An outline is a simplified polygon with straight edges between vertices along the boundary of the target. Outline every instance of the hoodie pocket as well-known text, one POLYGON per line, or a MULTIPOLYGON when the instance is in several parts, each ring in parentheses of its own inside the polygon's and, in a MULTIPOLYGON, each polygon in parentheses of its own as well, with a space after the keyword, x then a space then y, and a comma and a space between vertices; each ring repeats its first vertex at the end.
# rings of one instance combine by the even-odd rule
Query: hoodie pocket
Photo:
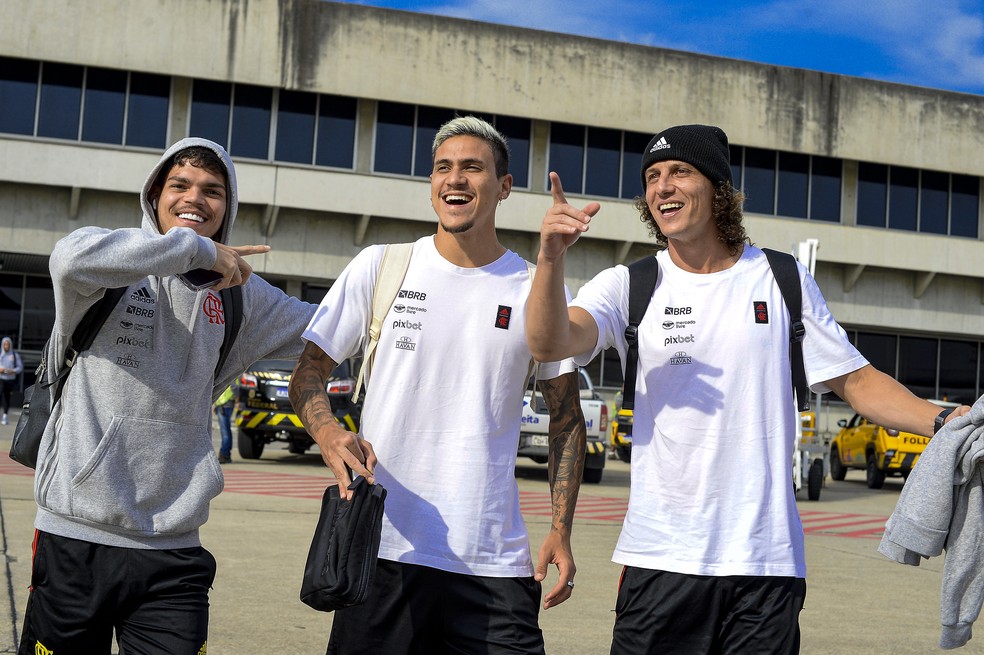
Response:
POLYGON ((89 460, 71 481, 71 516, 93 523, 147 536, 159 534, 180 534, 197 529, 207 520, 209 502, 222 490, 223 482, 206 427, 130 417, 114 418, 89 460))

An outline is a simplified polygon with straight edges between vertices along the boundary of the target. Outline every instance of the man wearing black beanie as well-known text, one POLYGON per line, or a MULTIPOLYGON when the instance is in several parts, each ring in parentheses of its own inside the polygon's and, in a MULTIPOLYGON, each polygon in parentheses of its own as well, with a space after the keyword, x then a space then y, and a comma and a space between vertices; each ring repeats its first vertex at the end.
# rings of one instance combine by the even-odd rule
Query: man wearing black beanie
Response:
MULTIPOLYGON (((643 153, 641 172, 644 194, 635 204, 661 249, 656 256, 660 276, 638 331, 638 368, 634 413, 630 502, 613 560, 624 565, 617 601, 611 655, 741 653, 787 655, 799 652, 798 617, 806 594, 804 539, 791 478, 797 416, 791 384, 789 315, 765 254, 748 241, 742 222, 742 194, 733 187, 727 135, 715 126, 683 125, 665 129, 653 137, 643 153)), ((586 231, 601 206, 593 202, 579 209, 567 203, 558 175, 550 173, 554 203, 543 220, 537 270, 527 307, 527 339, 536 360, 572 358, 582 367, 610 346, 626 361, 629 269, 621 264, 596 275, 568 306, 564 293, 564 260, 567 249, 586 231)), ((949 416, 867 363, 832 317, 815 281, 804 266, 797 264, 802 291, 803 353, 807 381, 814 392, 834 391, 870 421, 930 437, 941 422, 970 411, 965 405, 949 416)))

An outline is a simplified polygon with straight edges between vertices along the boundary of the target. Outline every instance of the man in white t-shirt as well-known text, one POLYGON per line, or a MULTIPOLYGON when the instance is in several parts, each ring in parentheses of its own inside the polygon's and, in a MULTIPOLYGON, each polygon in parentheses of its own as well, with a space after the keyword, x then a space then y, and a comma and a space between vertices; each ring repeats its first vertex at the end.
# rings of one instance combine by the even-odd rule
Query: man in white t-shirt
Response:
POLYGON ((345 494, 351 471, 383 485, 387 491, 377 571, 366 604, 335 612, 328 654, 379 653, 390 655, 444 653, 522 654, 543 653, 543 638, 537 622, 541 583, 551 562, 558 567, 559 580, 544 598, 544 609, 564 602, 572 594, 575 569, 570 542, 571 525, 583 467, 586 437, 574 364, 570 360, 537 365, 537 378, 550 409, 550 480, 554 518, 534 572, 514 474, 523 398, 533 359, 525 338, 525 309, 532 276, 526 260, 499 244, 495 228, 496 207, 511 193, 507 142, 490 124, 472 116, 445 123, 434 139, 431 201, 438 218, 437 234, 417 240, 398 298, 383 323, 367 388, 360 436, 341 429, 333 418, 324 384, 337 363, 360 352, 365 343, 375 281, 384 246, 370 246, 355 257, 331 288, 303 336, 308 342, 290 383, 291 400, 345 494))
MULTIPOLYGON (((639 331, 639 361, 634 416, 630 503, 613 560, 625 566, 619 587, 612 655, 738 653, 786 654, 799 652, 798 616, 806 593, 804 540, 791 477, 796 417, 791 380, 788 313, 764 253, 749 243, 741 220, 742 193, 733 188, 726 133, 715 126, 689 125, 668 128, 653 137, 643 154, 642 180, 646 195, 635 203, 658 243, 667 247, 656 255, 660 277, 639 331)), ((528 341, 537 360, 572 357, 581 365, 608 347, 617 347, 625 362, 629 275, 625 265, 604 270, 584 286, 568 308, 563 281, 564 254, 585 230, 600 207, 594 202, 579 210, 567 203, 557 174, 551 174, 554 203, 543 221, 537 274, 527 308, 528 341)), ((873 367, 860 355, 831 315, 812 276, 800 265, 805 337, 802 343, 808 384, 817 393, 833 390, 871 421, 930 436, 949 416, 873 367)))

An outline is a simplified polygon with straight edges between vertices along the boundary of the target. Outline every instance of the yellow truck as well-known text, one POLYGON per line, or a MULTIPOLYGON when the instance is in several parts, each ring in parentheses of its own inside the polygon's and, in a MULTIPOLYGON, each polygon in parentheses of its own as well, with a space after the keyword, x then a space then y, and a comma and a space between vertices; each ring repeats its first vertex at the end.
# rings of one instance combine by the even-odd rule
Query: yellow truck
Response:
MULTIPOLYGON (((850 420, 844 419, 838 421, 841 429, 831 443, 830 460, 830 472, 833 479, 839 481, 844 480, 849 468, 865 470, 867 486, 872 489, 881 489, 887 477, 900 476, 906 480, 929 441, 927 437, 907 432, 901 432, 874 423, 856 413, 850 420)), ((945 407, 958 407, 957 403, 933 400, 935 404, 945 407)))

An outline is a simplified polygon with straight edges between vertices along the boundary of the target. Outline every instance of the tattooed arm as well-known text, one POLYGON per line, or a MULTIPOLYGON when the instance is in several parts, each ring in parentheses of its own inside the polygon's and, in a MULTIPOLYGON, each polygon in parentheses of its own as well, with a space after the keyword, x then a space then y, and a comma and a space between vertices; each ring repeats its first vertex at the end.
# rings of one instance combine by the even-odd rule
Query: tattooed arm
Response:
POLYGON ((573 589, 567 582, 573 581, 576 570, 570 540, 575 507, 583 472, 586 444, 586 431, 580 403, 578 373, 574 371, 549 380, 538 380, 539 387, 548 406, 550 415, 549 432, 549 478, 552 501, 552 519, 550 531, 539 551, 536 579, 540 581, 545 579, 549 562, 558 567, 559 577, 557 584, 544 598, 544 608, 548 609, 569 599, 573 589))
POLYGON ((351 493, 347 488, 351 481, 349 469, 365 477, 370 483, 374 482, 372 471, 376 463, 376 457, 370 443, 356 434, 343 429, 334 416, 326 390, 326 382, 337 364, 314 343, 308 342, 293 372, 289 386, 289 395, 292 405, 307 430, 319 447, 323 460, 337 478, 340 494, 344 498, 351 498, 351 493))

